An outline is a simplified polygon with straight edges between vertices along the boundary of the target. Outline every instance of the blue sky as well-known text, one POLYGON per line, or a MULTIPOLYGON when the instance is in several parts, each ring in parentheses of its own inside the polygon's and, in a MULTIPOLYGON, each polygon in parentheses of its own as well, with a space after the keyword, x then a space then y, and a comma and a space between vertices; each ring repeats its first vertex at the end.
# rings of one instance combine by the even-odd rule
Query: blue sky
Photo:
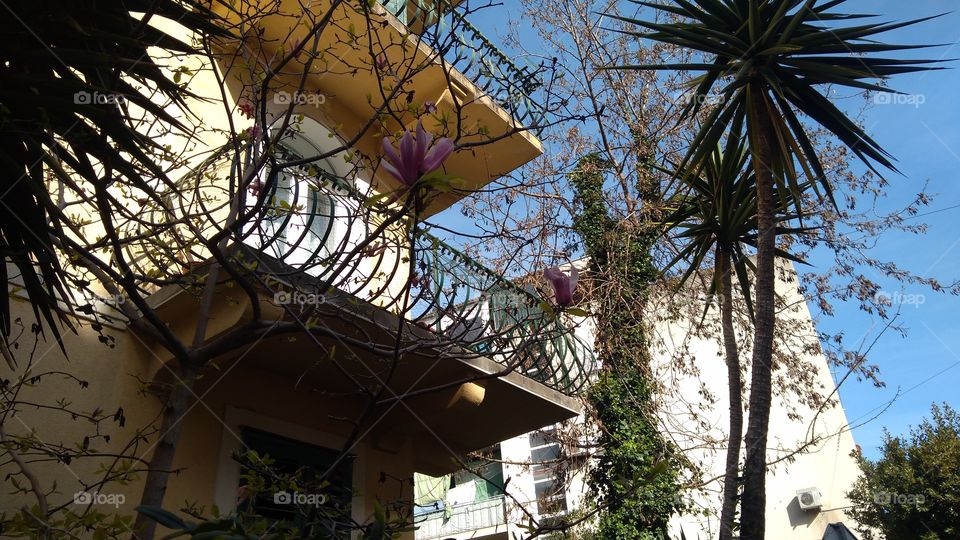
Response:
MULTIPOLYGON (((891 81, 891 86, 915 97, 911 103, 875 105, 866 112, 865 126, 872 135, 897 158, 903 176, 889 175, 890 193, 881 208, 892 209, 905 203, 929 181, 928 191, 936 195, 929 211, 944 210, 918 218, 930 225, 927 235, 888 234, 881 237, 873 253, 879 258, 890 259, 921 275, 936 277, 948 284, 960 276, 960 208, 949 208, 960 204, 960 185, 956 182, 960 165, 960 108, 956 90, 960 85, 960 63, 951 70, 901 76, 891 81)), ((923 296, 923 302, 902 306, 901 321, 910 331, 905 339, 891 332, 880 338, 871 355, 871 361, 879 366, 887 387, 879 390, 865 383, 847 382, 840 391, 849 422, 855 425, 883 412, 876 420, 854 429, 854 436, 868 456, 876 457, 884 426, 894 434, 903 433, 928 413, 931 402, 944 402, 960 408, 960 334, 957 330, 959 298, 910 287, 890 291, 923 296), (899 396, 884 412, 883 408, 900 392, 899 396)), ((920 53, 929 58, 960 58, 957 27, 960 22, 960 13, 952 13, 913 28, 890 32, 888 41, 902 43, 943 43, 948 45, 920 53)), ((907 13, 901 8, 906 4, 892 0, 851 0, 850 11, 884 14, 887 19, 933 15, 947 10, 952 4, 941 0, 913 0, 907 13)), ((823 330, 844 330, 851 336, 869 332, 869 322, 848 307, 841 307, 837 318, 823 322, 823 330)))
MULTIPOLYGON (((905 75, 891 81, 891 86, 912 96, 901 103, 877 104, 865 112, 865 125, 869 133, 894 155, 902 175, 889 174, 890 186, 887 199, 879 202, 878 211, 897 209, 911 200, 927 181, 934 199, 928 210, 937 212, 918 218, 930 225, 926 235, 885 234, 870 254, 879 259, 893 260, 910 271, 951 283, 960 275, 960 204, 960 186, 957 181, 960 160, 960 68, 929 73, 905 75)), ((870 361, 879 366, 885 389, 849 380, 841 388, 841 399, 850 423, 856 426, 879 414, 876 418, 854 429, 854 437, 868 457, 877 457, 884 426, 895 434, 905 433, 928 413, 932 402, 945 402, 960 409, 960 332, 957 327, 960 298, 917 288, 905 288, 883 281, 889 294, 922 295, 922 303, 903 305, 899 321, 910 330, 906 338, 890 331, 881 337, 871 352, 870 361)), ((959 31, 960 13, 953 13, 913 28, 891 31, 885 40, 900 43, 942 43, 948 45, 914 55, 935 58, 960 58, 959 31)), ((952 3, 942 0, 913 0, 905 12, 903 0, 850 0, 844 11, 881 14, 886 21, 938 14, 950 8, 952 3)), ((820 322, 822 331, 843 331, 851 338, 876 335, 877 328, 853 306, 837 306, 837 316, 820 322)), ((507 20, 517 21, 521 13, 516 1, 506 0, 505 5, 479 12, 471 19, 495 43, 502 44, 507 20)), ((815 265, 829 263, 829 259, 812 260, 815 265)), ((523 21, 519 20, 522 35, 527 34, 523 21)))

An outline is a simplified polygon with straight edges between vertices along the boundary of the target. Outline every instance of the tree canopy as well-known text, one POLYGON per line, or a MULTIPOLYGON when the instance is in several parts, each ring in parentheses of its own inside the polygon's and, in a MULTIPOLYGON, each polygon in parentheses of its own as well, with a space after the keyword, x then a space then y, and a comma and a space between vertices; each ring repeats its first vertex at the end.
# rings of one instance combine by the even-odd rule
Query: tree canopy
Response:
POLYGON ((890 540, 941 540, 960 537, 960 414, 948 405, 939 406, 935 404, 931 406, 931 417, 924 420, 907 435, 895 436, 886 431, 879 459, 872 461, 861 456, 859 462, 863 474, 848 495, 855 505, 851 513, 864 527, 861 531, 866 539, 883 538, 890 540))

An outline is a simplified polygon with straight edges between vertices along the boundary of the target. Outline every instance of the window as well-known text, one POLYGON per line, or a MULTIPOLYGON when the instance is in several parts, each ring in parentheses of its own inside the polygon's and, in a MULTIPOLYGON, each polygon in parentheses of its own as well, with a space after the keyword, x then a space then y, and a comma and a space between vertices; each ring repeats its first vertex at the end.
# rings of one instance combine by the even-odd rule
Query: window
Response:
POLYGON ((559 466, 559 461, 562 457, 562 450, 554 428, 550 428, 535 432, 530 435, 531 459, 531 471, 533 475, 538 514, 545 516, 560 514, 567 511, 566 488, 562 473, 559 466))
POLYGON ((475 503, 503 495, 503 487, 504 481, 500 446, 496 445, 481 451, 482 457, 471 461, 467 463, 469 470, 462 470, 453 474, 451 488, 455 488, 472 482, 475 489, 475 503), (477 471, 479 476, 475 474, 470 471, 477 471))
MULTIPOLYGON (((357 221, 359 204, 348 195, 352 185, 348 171, 335 165, 334 158, 320 159, 281 168, 265 167, 258 185, 271 187, 265 195, 256 190, 247 195, 247 204, 252 206, 259 196, 265 197, 261 218, 251 223, 247 231, 246 243, 265 254, 312 276, 322 276, 327 269, 333 266, 338 253, 345 251, 351 228, 365 225, 357 221)), ((332 140, 329 131, 315 121, 305 119, 298 130, 291 130, 278 141, 275 156, 279 163, 298 162, 324 154, 324 150, 314 142, 332 140)))
POLYGON ((321 523, 321 531, 313 531, 323 537, 334 537, 338 531, 349 530, 352 493, 352 480, 353 456, 348 456, 335 463, 341 452, 291 439, 249 427, 241 427, 241 436, 244 446, 262 456, 268 456, 275 462, 270 467, 270 472, 282 476, 298 475, 310 493, 295 494, 287 492, 261 493, 254 499, 247 502, 247 508, 268 519, 301 523, 310 507, 297 501, 312 504, 316 499, 309 496, 323 494, 325 499, 321 505, 325 507, 324 516, 330 516, 321 523), (312 484, 326 471, 330 471, 321 486, 312 484))
MULTIPOLYGON (((324 257, 329 255, 332 241, 337 237, 335 219, 336 202, 327 186, 334 182, 329 164, 325 161, 284 168, 278 173, 273 191, 267 195, 261 229, 262 242, 269 254, 290 264, 304 263, 318 256, 324 257)), ((281 161, 303 159, 302 154, 284 146, 279 152, 281 161)))

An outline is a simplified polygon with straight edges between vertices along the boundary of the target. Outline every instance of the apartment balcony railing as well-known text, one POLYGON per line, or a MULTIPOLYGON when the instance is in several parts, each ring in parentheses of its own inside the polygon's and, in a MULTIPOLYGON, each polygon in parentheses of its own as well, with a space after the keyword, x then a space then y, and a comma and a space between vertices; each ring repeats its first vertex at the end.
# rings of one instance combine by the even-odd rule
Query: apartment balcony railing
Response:
MULTIPOLYGON (((402 225, 369 242, 369 225, 380 218, 365 202, 365 194, 311 165, 285 168, 268 200, 273 202, 263 210, 264 218, 246 228, 244 243, 257 252, 286 266, 279 274, 274 268, 271 275, 286 281, 304 282, 306 287, 332 287, 376 305, 442 337, 440 345, 460 346, 466 353, 485 357, 567 395, 577 393, 589 380, 596 366, 592 349, 573 329, 577 319, 544 310, 545 297, 530 284, 523 288, 421 228, 412 239, 402 225)), ((284 159, 295 159, 297 155, 280 153, 284 159)))
POLYGON ((595 359, 591 349, 566 323, 563 316, 546 313, 541 306, 545 300, 531 287, 523 288, 497 274, 455 248, 426 232, 421 232, 415 237, 414 248, 417 255, 418 273, 411 293, 415 299, 410 317, 472 350, 485 355, 506 366, 510 366, 527 376, 559 391, 570 394, 577 392, 586 384, 595 367, 595 359))
POLYGON ((480 501, 451 506, 447 509, 422 515, 417 517, 414 524, 418 528, 415 534, 417 540, 430 540, 438 538, 444 538, 462 533, 481 530, 506 525, 505 501, 503 495, 480 501))
MULTIPOLYGON (((533 98, 533 93, 543 85, 536 71, 530 66, 520 67, 486 37, 456 9, 451 6, 446 17, 438 22, 441 29, 446 27, 452 30, 443 40, 444 48, 440 51, 446 62, 459 71, 508 112, 518 123, 528 126, 538 126, 543 118, 545 108, 533 98)), ((379 0, 381 4, 404 24, 430 17, 429 10, 419 10, 415 13, 408 0, 379 0)))

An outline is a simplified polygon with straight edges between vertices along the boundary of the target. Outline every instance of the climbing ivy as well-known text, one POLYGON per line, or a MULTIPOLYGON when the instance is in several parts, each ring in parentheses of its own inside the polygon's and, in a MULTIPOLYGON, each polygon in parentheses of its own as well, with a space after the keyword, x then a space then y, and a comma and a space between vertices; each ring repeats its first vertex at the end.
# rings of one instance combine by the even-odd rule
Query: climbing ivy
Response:
MULTIPOLYGON (((669 517, 681 510, 678 453, 659 433, 652 403, 653 384, 650 378, 650 351, 644 314, 648 292, 658 273, 651 256, 651 250, 659 235, 659 227, 649 218, 614 219, 610 217, 604 193, 604 172, 608 164, 596 154, 583 157, 569 178, 581 208, 572 225, 582 239, 590 263, 588 277, 591 304, 596 324, 596 350, 603 369, 587 395, 599 425, 599 445, 601 451, 589 475, 588 484, 601 510, 597 518, 596 537, 608 540, 633 540, 665 537, 669 517)), ((642 198, 650 190, 638 185, 642 198)))

